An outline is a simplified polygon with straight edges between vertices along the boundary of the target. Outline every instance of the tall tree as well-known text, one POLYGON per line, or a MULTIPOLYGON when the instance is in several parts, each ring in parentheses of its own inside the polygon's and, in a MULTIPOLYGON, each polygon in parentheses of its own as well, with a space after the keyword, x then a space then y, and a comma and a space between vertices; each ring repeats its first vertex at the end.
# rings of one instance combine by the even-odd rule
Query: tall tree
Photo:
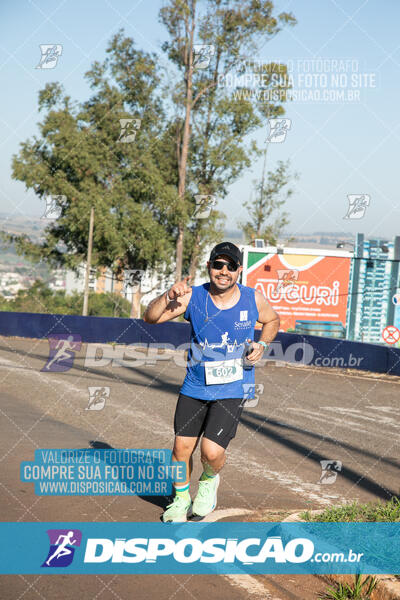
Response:
MULTIPOLYGON (((221 85, 221 76, 228 74, 243 62, 243 56, 254 56, 260 44, 275 36, 285 24, 294 25, 295 20, 292 14, 283 12, 275 16, 273 3, 268 0, 206 0, 201 3, 196 0, 168 0, 167 5, 159 11, 161 20, 166 27, 171 38, 162 46, 169 58, 178 68, 183 78, 174 97, 177 114, 177 157, 179 178, 178 183, 178 232, 176 244, 176 280, 181 279, 184 248, 184 233, 193 210, 193 190, 187 195, 187 189, 194 182, 205 194, 226 193, 226 186, 238 176, 244 166, 249 166, 252 152, 257 152, 257 147, 243 144, 243 138, 262 125, 262 117, 275 116, 283 112, 281 103, 263 102, 253 103, 233 96, 233 91, 221 85), (197 139, 193 139, 195 134, 192 125, 197 122, 197 139), (205 60, 208 68, 199 68, 205 60), (191 208, 186 205, 192 203, 191 208)), ((274 84, 273 75, 274 71, 265 69, 264 78, 260 79, 265 90, 282 86, 280 82, 274 84)), ((204 225, 198 219, 191 227, 195 241, 201 241, 204 225)), ((200 252, 195 250, 191 262, 191 273, 195 272, 200 252)), ((285 101, 284 92, 280 98, 285 101)))
POLYGON ((92 262, 94 266, 111 267, 119 276, 125 268, 145 269, 151 267, 171 266, 174 242, 176 187, 161 149, 167 144, 168 134, 160 128, 164 114, 159 92, 160 81, 156 57, 136 49, 133 40, 119 33, 113 37, 107 50, 108 56, 103 63, 95 62, 86 76, 93 91, 89 100, 81 104, 72 101, 58 83, 48 84, 39 94, 39 110, 45 113, 39 128, 40 135, 23 143, 20 151, 13 159, 13 177, 23 182, 41 198, 55 195, 61 215, 46 227, 42 243, 38 244, 23 236, 13 237, 18 251, 38 260, 42 259, 53 264, 76 269, 86 259, 90 206, 95 207, 95 219, 92 262))
POLYGON ((297 178, 297 174, 291 174, 289 170, 289 161, 279 161, 276 171, 269 171, 264 180, 264 174, 258 182, 254 182, 255 186, 255 196, 254 200, 246 201, 244 205, 248 212, 249 220, 238 224, 245 234, 246 243, 249 243, 255 239, 262 239, 267 243, 275 246, 278 240, 278 236, 282 234, 285 226, 289 223, 288 213, 282 210, 285 203, 292 195, 293 191, 289 186, 290 181, 297 178))
POLYGON ((180 84, 172 87, 170 81, 163 80, 157 57, 136 49, 134 41, 120 32, 111 39, 105 62, 95 62, 86 75, 93 91, 89 100, 81 104, 73 102, 58 83, 49 84, 39 93, 39 110, 45 113, 39 127, 40 135, 24 143, 13 161, 13 176, 22 181, 41 198, 51 195, 63 198, 60 217, 48 225, 41 245, 21 236, 14 238, 18 250, 36 259, 75 268, 86 259, 90 207, 94 206, 96 215, 93 244, 93 266, 110 267, 121 277, 124 269, 162 268, 166 276, 173 268, 173 245, 176 251, 175 278, 180 279, 183 266, 194 275, 204 245, 217 241, 222 234, 222 214, 213 209, 208 219, 196 219, 194 196, 201 194, 225 197, 229 185, 237 178, 259 152, 255 144, 244 140, 264 124, 265 118, 282 114, 287 84, 274 79, 275 71, 285 72, 282 65, 266 65, 262 85, 264 90, 281 92, 277 102, 255 97, 252 101, 235 96, 235 90, 221 83, 221 78, 243 63, 243 54, 253 56, 258 42, 276 34, 284 23, 293 24, 295 19, 286 12, 274 17, 272 2, 253 0, 206 0, 201 4, 194 0, 168 0, 168 4, 160 13, 170 35, 170 41, 163 46, 171 61, 184 75, 180 84), (213 49, 208 68, 200 68, 195 41, 213 49), (128 143, 124 136, 133 137, 134 141, 128 143), (197 5, 202 7, 200 14, 196 12, 197 5))

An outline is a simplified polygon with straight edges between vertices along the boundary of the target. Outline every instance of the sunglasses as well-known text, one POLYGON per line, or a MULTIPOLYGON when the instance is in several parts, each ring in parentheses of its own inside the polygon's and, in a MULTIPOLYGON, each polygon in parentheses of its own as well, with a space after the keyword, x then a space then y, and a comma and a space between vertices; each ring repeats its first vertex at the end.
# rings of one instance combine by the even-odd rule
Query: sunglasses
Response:
POLYGON ((233 263, 227 263, 219 260, 215 260, 211 263, 211 267, 216 270, 222 270, 224 266, 227 266, 228 271, 233 272, 237 271, 238 267, 238 265, 234 265, 233 263))

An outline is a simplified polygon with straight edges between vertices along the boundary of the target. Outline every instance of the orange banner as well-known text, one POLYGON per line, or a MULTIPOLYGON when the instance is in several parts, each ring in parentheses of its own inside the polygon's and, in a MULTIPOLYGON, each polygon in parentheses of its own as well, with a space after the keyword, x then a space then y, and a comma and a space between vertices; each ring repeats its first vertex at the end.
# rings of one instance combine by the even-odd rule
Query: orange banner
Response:
POLYGON ((350 263, 350 257, 289 254, 266 254, 249 252, 248 265, 245 285, 252 287, 260 291, 279 315, 281 320, 281 330, 294 329, 296 320, 341 322, 345 327, 349 283, 350 263))

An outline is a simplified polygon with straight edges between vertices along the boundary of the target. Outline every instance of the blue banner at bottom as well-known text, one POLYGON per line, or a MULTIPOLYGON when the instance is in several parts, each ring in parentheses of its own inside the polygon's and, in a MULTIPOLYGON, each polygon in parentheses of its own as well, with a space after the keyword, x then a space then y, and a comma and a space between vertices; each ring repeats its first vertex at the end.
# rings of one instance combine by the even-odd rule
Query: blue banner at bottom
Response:
POLYGON ((191 522, 179 524, 145 523, 102 523, 82 522, 66 523, 1 523, 0 574, 9 574, 203 574, 399 574, 400 523, 260 523, 226 522, 219 523, 191 522))

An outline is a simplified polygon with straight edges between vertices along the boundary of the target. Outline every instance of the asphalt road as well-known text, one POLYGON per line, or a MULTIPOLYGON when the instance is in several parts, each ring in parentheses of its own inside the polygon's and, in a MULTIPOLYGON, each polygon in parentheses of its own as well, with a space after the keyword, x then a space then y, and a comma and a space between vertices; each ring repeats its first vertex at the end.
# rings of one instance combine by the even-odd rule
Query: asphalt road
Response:
MULTIPOLYGON (((265 386, 257 406, 244 411, 236 438, 229 447, 227 463, 221 475, 218 509, 212 517, 217 520, 280 520, 291 512, 303 509, 315 509, 357 499, 364 501, 386 499, 400 492, 399 475, 400 379, 340 370, 268 365, 256 370, 256 382, 265 386), (321 460, 336 461, 337 473, 328 472, 321 483, 321 460)), ((89 368, 85 362, 86 346, 76 353, 73 368, 63 373, 41 371, 48 356, 48 342, 35 340, 19 340, 1 337, 0 342, 0 375, 1 387, 0 486, 1 517, 3 521, 158 521, 166 501, 164 497, 40 497, 34 495, 33 484, 19 481, 19 465, 22 460, 32 460, 36 448, 85 448, 105 445, 116 448, 170 448, 173 441, 173 417, 176 400, 185 371, 170 354, 152 365, 137 363, 133 357, 122 365, 122 349, 116 349, 113 362, 104 360, 89 368), (109 395, 102 410, 86 410, 89 400, 88 386, 108 387, 109 395)), ((327 587, 320 579, 310 576, 184 576, 168 575, 146 576, 24 576, 0 576, 0 597, 9 599, 54 598, 67 599, 78 593, 85 598, 126 600, 136 594, 143 600, 155 596, 165 600, 178 598, 239 599, 248 598, 272 600, 313 600, 327 587)), ((194 485, 201 471, 197 450, 193 478, 194 485)))

